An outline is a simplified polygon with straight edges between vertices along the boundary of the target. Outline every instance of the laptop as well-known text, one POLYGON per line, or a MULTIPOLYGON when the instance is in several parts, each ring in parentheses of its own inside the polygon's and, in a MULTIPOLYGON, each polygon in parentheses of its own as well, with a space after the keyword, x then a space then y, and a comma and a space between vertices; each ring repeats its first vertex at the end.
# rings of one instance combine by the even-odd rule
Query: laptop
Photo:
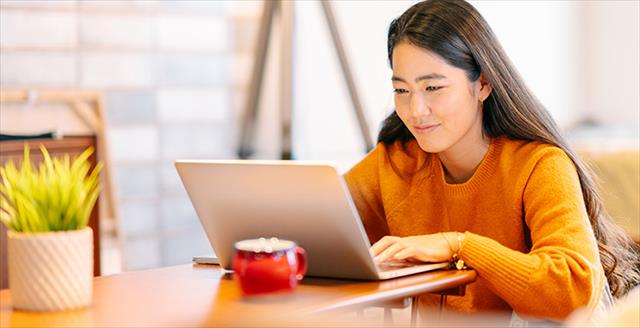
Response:
POLYGON ((291 161, 207 160, 176 160, 175 166, 209 240, 223 268, 231 270, 234 253, 234 243, 239 240, 269 237, 292 240, 305 249, 308 261, 307 276, 370 280, 383 280, 447 267, 449 263, 436 263, 418 264, 407 262, 392 262, 377 266, 370 252, 370 244, 347 186, 333 164, 291 161))

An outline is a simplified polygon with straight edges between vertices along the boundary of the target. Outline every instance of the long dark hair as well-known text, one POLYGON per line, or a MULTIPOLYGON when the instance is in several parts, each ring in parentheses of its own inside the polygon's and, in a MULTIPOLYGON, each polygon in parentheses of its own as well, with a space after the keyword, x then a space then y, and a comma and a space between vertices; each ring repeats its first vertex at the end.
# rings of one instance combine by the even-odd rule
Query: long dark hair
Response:
MULTIPOLYGON (((514 139, 543 142, 561 148, 574 163, 578 174, 589 219, 598 243, 601 262, 613 295, 619 297, 639 282, 640 276, 638 272, 638 247, 610 218, 604 209, 593 180, 591 171, 570 148, 562 136, 556 124, 544 107, 528 88, 501 46, 488 24, 472 5, 462 0, 427 0, 413 6, 390 24, 388 35, 388 55, 390 64, 393 68, 392 56, 394 48, 401 41, 408 42, 437 54, 450 64, 465 71, 470 81, 476 81, 482 72, 492 87, 492 92, 483 104, 483 133, 490 138, 504 136, 514 139)), ((383 122, 377 141, 388 145, 399 141, 405 143, 414 138, 394 111, 383 122)))

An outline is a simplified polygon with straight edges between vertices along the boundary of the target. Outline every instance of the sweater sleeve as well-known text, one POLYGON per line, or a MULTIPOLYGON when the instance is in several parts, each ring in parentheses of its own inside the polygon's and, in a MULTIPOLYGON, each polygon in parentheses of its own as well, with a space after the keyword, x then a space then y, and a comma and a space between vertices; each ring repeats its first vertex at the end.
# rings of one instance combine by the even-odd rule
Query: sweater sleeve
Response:
POLYGON ((525 221, 531 232, 532 247, 530 252, 526 254, 506 247, 492 239, 468 232, 465 233, 465 240, 460 253, 461 258, 470 266, 477 270, 480 277, 486 280, 493 291, 508 303, 520 315, 538 318, 547 318, 562 320, 577 308, 586 307, 593 309, 597 304, 602 294, 605 279, 600 262, 597 244, 587 214, 576 169, 572 162, 562 150, 555 148, 548 148, 536 163, 524 187, 523 198, 523 213, 525 221))
POLYGON ((344 177, 358 211, 364 227, 367 233, 369 240, 372 244, 384 236, 389 234, 389 229, 387 224, 381 199, 381 193, 378 163, 378 157, 381 151, 382 144, 380 144, 349 171, 345 175, 344 177))

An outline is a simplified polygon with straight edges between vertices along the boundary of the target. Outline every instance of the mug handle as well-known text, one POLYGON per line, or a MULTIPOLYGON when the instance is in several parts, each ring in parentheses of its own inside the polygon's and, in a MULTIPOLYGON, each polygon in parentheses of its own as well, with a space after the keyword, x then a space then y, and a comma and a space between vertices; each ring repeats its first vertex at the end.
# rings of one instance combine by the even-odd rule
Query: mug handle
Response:
POLYGON ((298 269, 296 275, 296 279, 298 280, 302 280, 307 269, 307 261, 306 254, 305 250, 301 247, 297 246, 295 249, 296 259, 297 257, 298 269))

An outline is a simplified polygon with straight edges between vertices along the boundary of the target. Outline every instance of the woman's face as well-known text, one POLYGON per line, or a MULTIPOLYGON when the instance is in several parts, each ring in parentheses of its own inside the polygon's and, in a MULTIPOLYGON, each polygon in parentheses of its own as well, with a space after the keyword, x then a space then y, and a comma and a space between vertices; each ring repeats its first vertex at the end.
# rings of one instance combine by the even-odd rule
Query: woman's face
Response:
POLYGON ((469 145, 470 140, 482 140, 482 102, 490 94, 490 88, 488 84, 482 83, 484 76, 474 82, 469 81, 464 71, 447 63, 444 59, 434 53, 406 42, 400 42, 394 49, 392 56, 393 68, 392 84, 394 89, 396 112, 400 118, 411 132, 423 150, 432 153, 438 153, 446 151, 459 144, 469 145))

